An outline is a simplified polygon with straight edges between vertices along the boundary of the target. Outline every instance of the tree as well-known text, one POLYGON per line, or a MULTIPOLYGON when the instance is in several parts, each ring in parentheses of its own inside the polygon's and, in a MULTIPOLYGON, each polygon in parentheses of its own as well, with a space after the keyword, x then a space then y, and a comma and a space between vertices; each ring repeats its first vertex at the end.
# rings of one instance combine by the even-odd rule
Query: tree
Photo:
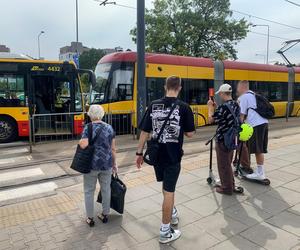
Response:
POLYGON ((103 50, 93 48, 89 50, 82 53, 79 58, 80 68, 84 69, 88 69, 95 70, 95 68, 98 62, 105 54, 103 50))
MULTIPOLYGON (((146 50, 149 52, 156 52, 199 57, 210 57, 216 59, 226 59, 228 58, 237 59, 237 52, 234 47, 238 42, 246 37, 249 25, 244 18, 239 20, 232 19, 232 11, 230 11, 230 0, 154 0, 154 8, 150 10, 146 10, 145 18, 146 26, 146 50)), ((136 42, 136 28, 130 31, 134 41, 136 42)))

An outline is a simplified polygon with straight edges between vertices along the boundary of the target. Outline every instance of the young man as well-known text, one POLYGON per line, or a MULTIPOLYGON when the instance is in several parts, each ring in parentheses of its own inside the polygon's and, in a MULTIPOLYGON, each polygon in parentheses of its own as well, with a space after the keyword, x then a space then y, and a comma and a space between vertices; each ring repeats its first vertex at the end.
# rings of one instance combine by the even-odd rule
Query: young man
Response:
POLYGON ((163 190, 162 221, 159 240, 162 243, 167 243, 175 240, 179 238, 181 234, 180 230, 175 230, 171 228, 170 224, 174 225, 178 225, 178 213, 174 205, 174 194, 181 167, 181 160, 183 153, 182 147, 184 134, 188 137, 192 137, 195 130, 193 113, 190 107, 185 103, 177 99, 178 96, 181 90, 181 78, 174 76, 172 76, 166 79, 165 87, 166 95, 164 98, 153 101, 148 108, 140 125, 141 131, 136 161, 137 168, 140 169, 143 162, 143 149, 151 131, 153 132, 152 137, 156 139, 161 129, 172 108, 174 109, 170 116, 162 133, 159 139, 159 147, 158 164, 154 168, 156 176, 158 182, 162 182, 163 190))
POLYGON ((232 168, 233 150, 228 150, 224 143, 224 134, 232 127, 240 125, 239 119, 240 111, 238 104, 232 100, 232 87, 228 84, 222 84, 216 94, 219 95, 223 103, 223 104, 216 108, 216 105, 213 100, 210 99, 208 102, 209 118, 209 123, 217 123, 218 125, 216 133, 216 144, 215 148, 217 157, 217 161, 218 169, 221 185, 216 187, 216 192, 223 194, 232 195, 236 191, 233 173, 232 168), (232 112, 230 110, 229 105, 231 108, 232 112), (235 116, 231 113, 234 112, 235 116))
MULTIPOLYGON (((243 155, 255 154, 257 165, 257 169, 251 174, 249 174, 245 177, 252 179, 261 180, 265 180, 264 163, 264 154, 267 153, 268 141, 268 120, 259 115, 254 109, 257 107, 255 93, 249 90, 249 81, 239 81, 237 90, 239 97, 239 101, 241 112, 241 118, 242 122, 246 121, 248 123, 255 129, 253 135, 249 141, 247 147, 243 147, 243 155)), ((246 157, 241 157, 244 159, 245 165, 250 166, 250 157, 244 156, 246 157), (247 157, 248 159, 248 164, 247 161, 247 157)))

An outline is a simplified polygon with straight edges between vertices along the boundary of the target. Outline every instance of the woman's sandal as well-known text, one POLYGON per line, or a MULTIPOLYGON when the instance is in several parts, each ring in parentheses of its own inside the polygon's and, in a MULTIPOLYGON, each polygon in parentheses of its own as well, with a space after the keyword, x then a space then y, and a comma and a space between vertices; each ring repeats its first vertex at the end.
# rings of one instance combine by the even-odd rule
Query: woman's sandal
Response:
POLYGON ((104 224, 108 223, 108 215, 100 214, 97 215, 97 216, 104 224))
POLYGON ((95 224, 94 220, 92 219, 94 218, 90 218, 88 217, 86 221, 87 224, 91 227, 93 227, 95 224))

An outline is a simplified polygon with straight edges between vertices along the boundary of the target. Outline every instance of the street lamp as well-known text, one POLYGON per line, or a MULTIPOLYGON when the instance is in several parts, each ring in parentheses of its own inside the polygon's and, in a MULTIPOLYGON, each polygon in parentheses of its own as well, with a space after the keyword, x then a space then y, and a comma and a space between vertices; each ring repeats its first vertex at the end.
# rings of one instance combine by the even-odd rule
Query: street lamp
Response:
POLYGON ((46 32, 42 31, 41 31, 38 36, 38 59, 42 58, 40 56, 40 36, 46 32))
POLYGON ((270 26, 265 24, 253 24, 252 27, 267 27, 267 55, 266 64, 269 64, 269 50, 270 34, 270 26))
POLYGON ((255 56, 260 56, 264 58, 264 64, 266 62, 266 58, 265 54, 255 54, 255 56))

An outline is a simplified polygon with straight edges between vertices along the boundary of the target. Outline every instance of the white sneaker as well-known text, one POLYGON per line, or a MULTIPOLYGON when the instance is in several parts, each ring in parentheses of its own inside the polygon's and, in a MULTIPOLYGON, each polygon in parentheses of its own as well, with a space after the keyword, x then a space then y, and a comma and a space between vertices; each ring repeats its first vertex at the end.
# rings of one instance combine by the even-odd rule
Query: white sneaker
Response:
POLYGON ((170 227, 170 229, 169 230, 165 232, 161 231, 160 232, 159 242, 163 244, 165 244, 176 240, 181 236, 181 232, 179 230, 175 230, 170 227))
POLYGON ((266 178, 264 174, 259 174, 258 172, 254 172, 254 173, 246 175, 246 178, 256 180, 265 180, 266 178))
POLYGON ((177 226, 179 222, 179 218, 177 217, 179 217, 177 208, 175 207, 174 207, 172 212, 171 225, 173 226, 177 226))

